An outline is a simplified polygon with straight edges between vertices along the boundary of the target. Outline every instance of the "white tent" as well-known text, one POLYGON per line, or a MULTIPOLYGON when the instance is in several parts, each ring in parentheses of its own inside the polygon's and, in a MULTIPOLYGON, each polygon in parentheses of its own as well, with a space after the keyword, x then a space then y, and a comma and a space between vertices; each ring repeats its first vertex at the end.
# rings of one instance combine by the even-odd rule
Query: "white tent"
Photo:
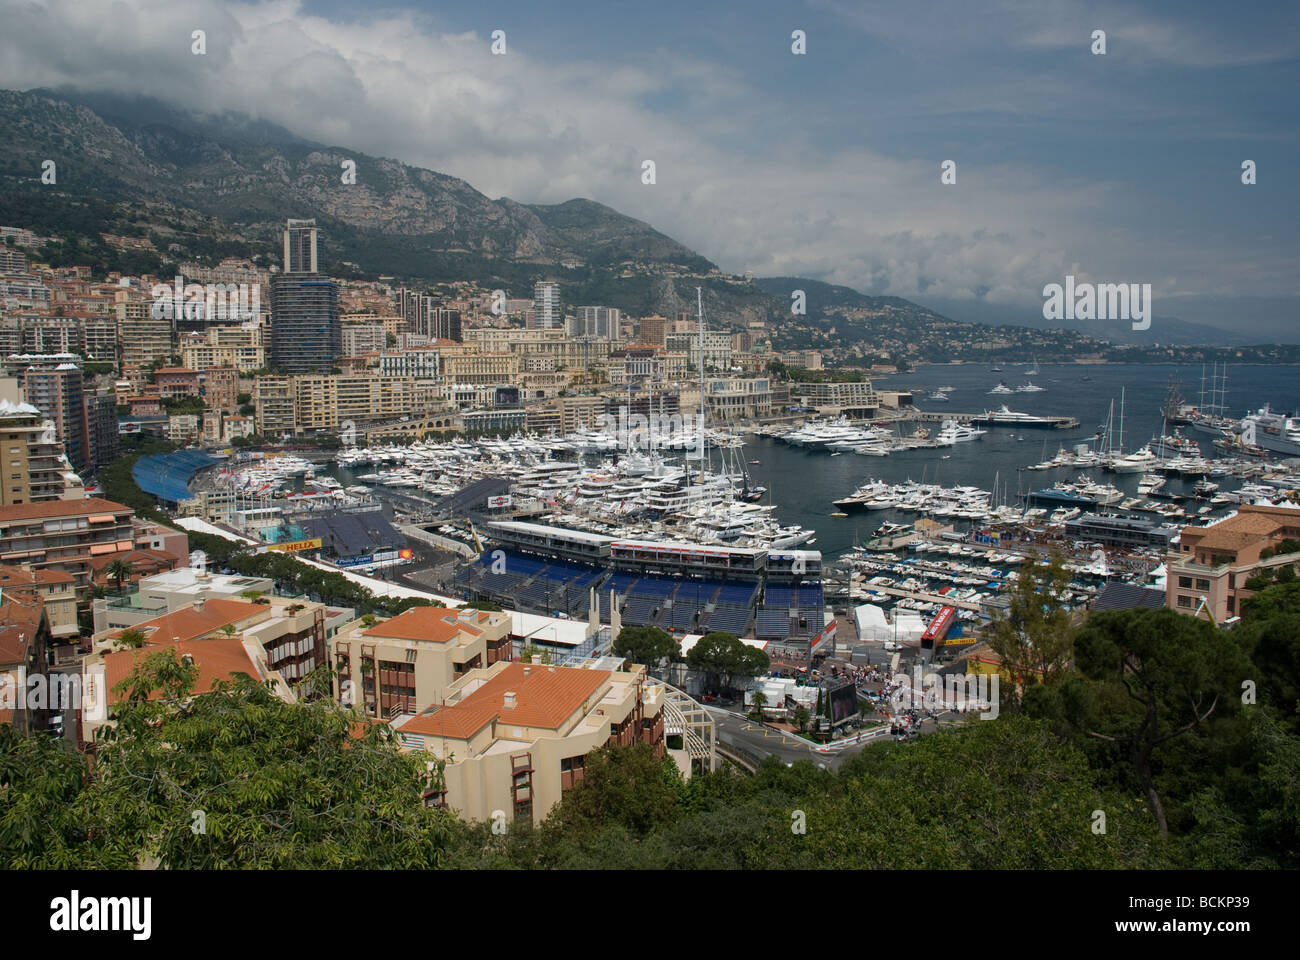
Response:
POLYGON ((883 608, 873 604, 863 604, 855 607, 855 616, 859 640, 866 642, 892 640, 894 635, 892 626, 888 622, 883 608))

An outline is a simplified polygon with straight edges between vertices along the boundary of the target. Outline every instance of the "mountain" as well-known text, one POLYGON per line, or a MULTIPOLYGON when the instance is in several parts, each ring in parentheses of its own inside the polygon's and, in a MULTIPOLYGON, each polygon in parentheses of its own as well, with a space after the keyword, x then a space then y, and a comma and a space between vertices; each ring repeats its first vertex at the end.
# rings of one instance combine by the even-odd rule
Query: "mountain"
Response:
MULTIPOLYGON (((11 183, 33 183, 44 159, 56 159, 58 188, 111 200, 130 200, 184 207, 239 227, 244 233, 273 240, 287 218, 314 216, 339 257, 367 267, 367 261, 390 258, 398 237, 409 261, 499 260, 558 266, 567 263, 603 268, 635 260, 705 273, 713 264, 642 222, 587 199, 552 206, 519 204, 507 198, 491 200, 463 180, 389 159, 303 140, 283 128, 235 114, 197 115, 145 98, 128 99, 45 91, 0 91, 0 135, 7 145, 0 176, 11 183), (345 161, 355 163, 356 183, 342 183, 345 161)), ((401 263, 382 268, 403 273, 401 263)))

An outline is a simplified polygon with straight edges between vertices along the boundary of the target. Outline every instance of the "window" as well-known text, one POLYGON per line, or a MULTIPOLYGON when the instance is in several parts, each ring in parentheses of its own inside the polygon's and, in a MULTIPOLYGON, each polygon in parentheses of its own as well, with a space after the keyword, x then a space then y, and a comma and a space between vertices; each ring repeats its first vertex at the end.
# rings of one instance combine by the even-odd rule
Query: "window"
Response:
POLYGON ((1210 590, 1210 582, 1208 579, 1198 578, 1196 581, 1196 589, 1201 590, 1210 590))
POLYGON ((1180 576, 1178 584, 1180 588, 1188 589, 1192 587, 1192 577, 1180 576))
POLYGON ((1190 608, 1192 605, 1192 598, 1188 596, 1179 596, 1177 599, 1177 605, 1181 608, 1190 608))
POLYGON ((1226 606, 1228 613, 1235 613, 1235 597, 1231 595, 1227 597, 1226 606))

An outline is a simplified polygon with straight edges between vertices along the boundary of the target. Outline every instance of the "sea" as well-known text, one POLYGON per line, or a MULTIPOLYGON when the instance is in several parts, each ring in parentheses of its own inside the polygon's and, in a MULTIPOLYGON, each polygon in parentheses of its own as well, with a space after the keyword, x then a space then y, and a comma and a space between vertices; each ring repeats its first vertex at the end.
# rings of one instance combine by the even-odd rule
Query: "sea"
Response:
MULTIPOLYGON (((1029 366, 1004 365, 995 373, 988 365, 962 364, 922 365, 911 373, 872 378, 877 390, 926 390, 915 403, 923 411, 974 414, 1006 404, 1014 412, 1076 418, 1081 425, 1071 430, 993 427, 980 439, 944 448, 915 450, 878 457, 802 449, 767 438, 751 437, 745 447, 745 459, 761 461, 747 467, 754 482, 769 489, 763 503, 773 502, 782 521, 816 529, 817 540, 809 546, 831 559, 865 540, 883 522, 913 522, 917 516, 886 511, 850 513, 845 519, 829 517, 839 510, 832 504, 873 478, 893 483, 911 480, 952 486, 969 485, 998 492, 1000 501, 1019 504, 1018 494, 1086 475, 1134 495, 1141 475, 1065 469, 1026 471, 1022 468, 1051 458, 1063 446, 1069 449, 1092 438, 1107 422, 1113 400, 1113 432, 1118 447, 1123 403, 1122 449, 1130 453, 1162 432, 1162 407, 1172 382, 1179 385, 1187 403, 1201 401, 1201 366, 1090 364, 1040 364, 1037 376, 1028 375, 1029 366), (989 395, 1001 381, 1013 389, 1030 381, 1044 392, 989 395), (950 385, 949 402, 932 402, 928 395, 950 385)), ((1300 367, 1240 364, 1227 367, 1226 410, 1237 417, 1271 403, 1275 411, 1300 409, 1300 367)), ((1207 435, 1182 427, 1183 434, 1199 441, 1206 458, 1220 457, 1207 435)), ((1165 489, 1172 493, 1190 493, 1195 481, 1171 477, 1165 489)), ((1214 477, 1223 490, 1234 490, 1241 480, 1214 477)), ((1210 372, 1205 379, 1208 400, 1210 372)), ((938 424, 924 425, 933 433, 938 424)))

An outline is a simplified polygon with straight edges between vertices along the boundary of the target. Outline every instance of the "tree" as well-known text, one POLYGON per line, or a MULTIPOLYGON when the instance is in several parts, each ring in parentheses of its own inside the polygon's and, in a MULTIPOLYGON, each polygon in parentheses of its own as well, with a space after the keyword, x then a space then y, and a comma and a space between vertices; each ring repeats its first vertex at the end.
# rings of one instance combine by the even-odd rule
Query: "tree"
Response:
POLYGON ((119 592, 121 591, 123 582, 129 580, 133 574, 133 567, 131 563, 121 558, 112 561, 105 568, 105 574, 113 579, 119 592))
POLYGON ((120 633, 115 642, 119 649, 137 649, 143 647, 146 638, 142 631, 132 628, 128 628, 120 633))
POLYGON ((1010 603, 1006 616, 994 618, 986 634, 988 642, 1018 690, 1039 680, 1048 685, 1056 683, 1070 659, 1074 631, 1070 611, 1066 609, 1063 598, 1068 588, 1070 576, 1058 554, 1047 564, 1030 563, 1021 569, 1019 578, 1010 593, 1010 603))
POLYGON ((802 705, 798 705, 795 710, 793 718, 801 734, 805 731, 810 719, 810 714, 807 708, 802 705))
POLYGON ((702 637, 691 649, 687 656, 687 662, 691 668, 701 671, 709 678, 717 681, 722 690, 732 690, 733 680, 738 677, 754 677, 768 669, 770 662, 768 655, 760 649, 743 644, 735 635, 722 632, 710 632, 702 637))
POLYGON ((752 696, 751 701, 754 707, 754 711, 756 718, 761 720, 764 717, 763 710, 767 703, 766 695, 760 690, 755 692, 752 696))
POLYGON ((355 716, 327 699, 291 704, 243 674, 202 694, 192 690, 197 669, 164 650, 143 660, 118 688, 127 697, 115 707, 115 725, 101 729, 95 769, 99 778, 82 812, 137 852, 139 859, 169 869, 236 869, 427 868, 439 866, 450 830, 450 815, 423 805, 422 790, 441 787, 439 766, 424 753, 403 754, 386 724, 357 724, 355 716))
POLYGON ((682 785, 680 776, 671 760, 658 758, 649 744, 637 743, 630 746, 608 746, 587 754, 584 763, 583 778, 570 789, 548 819, 560 825, 589 828, 615 823, 640 836, 674 821, 679 813, 682 785))
POLYGON ((1168 819, 1155 781, 1153 756, 1157 748, 1205 723, 1217 709, 1227 708, 1240 685, 1254 671, 1238 646, 1209 622, 1179 614, 1167 608, 1095 612, 1075 637, 1075 663, 1082 676, 1063 691, 1069 717, 1087 735, 1124 749, 1140 789, 1151 810, 1162 837, 1168 837, 1168 819))
POLYGON ((652 626, 624 626, 611 647, 615 655, 628 658, 631 662, 645 665, 654 671, 664 660, 680 655, 680 645, 678 640, 660 628, 652 626))

